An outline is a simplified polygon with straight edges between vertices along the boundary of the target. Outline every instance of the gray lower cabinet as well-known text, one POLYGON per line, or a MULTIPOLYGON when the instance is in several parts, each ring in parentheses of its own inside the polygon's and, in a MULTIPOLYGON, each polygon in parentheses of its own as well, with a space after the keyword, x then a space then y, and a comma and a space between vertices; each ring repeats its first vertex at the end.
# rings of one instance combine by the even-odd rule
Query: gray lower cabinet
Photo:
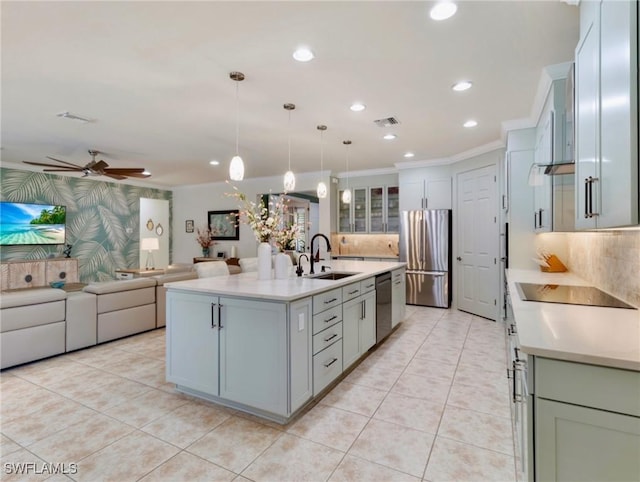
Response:
POLYGON ((534 357, 529 358, 534 358, 535 376, 534 396, 535 456, 535 479, 541 481, 640 481, 640 372, 534 357))
POLYGON ((169 291, 167 296, 167 380, 176 384, 184 391, 194 390, 226 404, 249 407, 259 414, 273 414, 282 418, 287 417, 312 397, 312 369, 311 362, 312 338, 311 297, 290 304, 169 291))
POLYGON ((372 347, 376 342, 376 304, 375 291, 371 291, 354 299, 348 301, 343 304, 343 364, 345 370, 350 366, 372 347))

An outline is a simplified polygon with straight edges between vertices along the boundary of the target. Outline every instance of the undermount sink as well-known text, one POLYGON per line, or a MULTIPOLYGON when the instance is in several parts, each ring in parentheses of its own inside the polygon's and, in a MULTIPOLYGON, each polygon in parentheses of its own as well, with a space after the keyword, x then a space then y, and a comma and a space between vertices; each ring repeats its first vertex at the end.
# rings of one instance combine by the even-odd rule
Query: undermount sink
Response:
POLYGON ((315 279, 338 280, 355 275, 360 273, 350 272, 330 272, 326 273, 322 273, 314 275, 310 275, 309 277, 315 279))

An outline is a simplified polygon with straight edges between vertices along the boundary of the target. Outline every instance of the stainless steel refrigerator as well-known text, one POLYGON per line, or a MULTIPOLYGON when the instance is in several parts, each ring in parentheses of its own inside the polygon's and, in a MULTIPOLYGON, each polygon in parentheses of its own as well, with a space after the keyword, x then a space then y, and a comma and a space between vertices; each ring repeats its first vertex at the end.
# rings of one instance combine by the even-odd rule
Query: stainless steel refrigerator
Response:
POLYGON ((406 304, 449 308, 451 304, 451 250, 451 210, 445 209, 431 210, 402 211, 400 222, 400 247, 399 251, 400 261, 407 263, 406 280, 406 304))

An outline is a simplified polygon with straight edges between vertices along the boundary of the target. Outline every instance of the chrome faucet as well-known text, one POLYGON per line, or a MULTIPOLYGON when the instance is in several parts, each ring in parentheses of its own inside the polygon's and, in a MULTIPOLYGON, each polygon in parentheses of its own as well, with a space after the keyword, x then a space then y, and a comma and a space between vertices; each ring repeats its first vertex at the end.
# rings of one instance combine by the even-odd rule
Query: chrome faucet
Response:
POLYGON ((310 262, 309 257, 306 253, 302 253, 298 258, 297 264, 298 264, 297 268, 296 269, 296 273, 298 277, 302 276, 303 272, 304 272, 301 263, 301 259, 303 256, 310 262))
POLYGON ((314 241, 317 237, 321 237, 325 239, 327 247, 327 251, 331 253, 331 247, 329 239, 323 234, 319 233, 316 233, 312 238, 310 244, 311 255, 310 258, 310 273, 308 274, 314 274, 314 241))

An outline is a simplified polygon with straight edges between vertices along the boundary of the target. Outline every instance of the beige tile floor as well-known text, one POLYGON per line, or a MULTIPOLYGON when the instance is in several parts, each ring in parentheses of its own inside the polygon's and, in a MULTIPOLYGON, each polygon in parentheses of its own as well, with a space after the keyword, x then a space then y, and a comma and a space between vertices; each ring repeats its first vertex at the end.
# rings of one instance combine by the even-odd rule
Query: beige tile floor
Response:
POLYGON ((515 474, 503 326, 459 311, 408 306, 406 321, 332 390, 304 414, 285 427, 180 394, 164 381, 164 329, 155 331, 8 370, 0 373, 0 480, 155 481, 421 481, 515 481, 515 474), (9 474, 20 463, 37 463, 37 472, 26 475, 9 474), (67 474, 46 474, 54 463, 67 474))

